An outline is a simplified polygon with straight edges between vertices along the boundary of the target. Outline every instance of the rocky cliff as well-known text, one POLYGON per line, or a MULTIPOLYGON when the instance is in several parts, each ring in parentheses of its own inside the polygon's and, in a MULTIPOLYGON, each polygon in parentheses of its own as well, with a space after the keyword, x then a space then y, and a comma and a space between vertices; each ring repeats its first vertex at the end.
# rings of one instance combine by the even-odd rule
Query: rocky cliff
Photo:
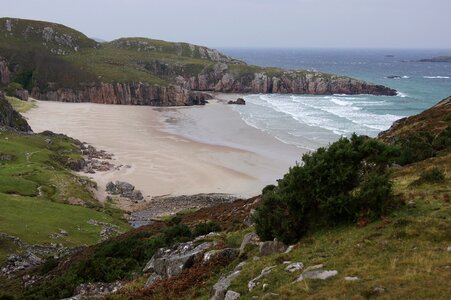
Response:
POLYGON ((311 71, 289 71, 276 68, 263 68, 246 64, 210 48, 186 43, 174 43, 143 38, 123 38, 107 43, 99 43, 74 30, 59 24, 27 20, 4 18, 0 20, 0 85, 6 85, 12 81, 19 83, 31 92, 32 96, 38 99, 71 102, 89 102, 115 104, 153 105, 157 106, 188 105, 202 104, 209 97, 206 92, 322 94, 357 94, 396 95, 396 90, 347 77, 327 74, 311 71))
POLYGON ((166 87, 155 85, 150 85, 142 83, 101 83, 81 89, 60 88, 53 90, 42 91, 36 87, 32 90, 32 97, 41 100, 46 100, 66 102, 90 102, 102 104, 142 105, 159 106, 172 106, 195 105, 205 104, 206 100, 211 99, 210 95, 206 93, 194 91, 190 91, 179 86, 172 85, 166 87))
POLYGON ((27 122, 19 113, 14 110, 10 104, 5 98, 2 92, 0 92, 0 127, 6 127, 15 129, 19 131, 30 132, 31 129, 27 122))

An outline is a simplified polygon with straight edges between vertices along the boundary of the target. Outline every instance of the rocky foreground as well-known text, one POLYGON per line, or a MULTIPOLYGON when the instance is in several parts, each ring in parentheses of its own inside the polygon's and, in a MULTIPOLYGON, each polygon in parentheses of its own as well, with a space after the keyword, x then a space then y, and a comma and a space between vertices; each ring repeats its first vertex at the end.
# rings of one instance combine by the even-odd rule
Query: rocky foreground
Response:
POLYGON ((119 104, 165 106, 205 104, 210 97, 210 92, 236 93, 352 94, 396 95, 396 91, 390 88, 347 77, 302 70, 296 71, 253 66, 227 56, 215 50, 200 46, 183 43, 173 43, 141 38, 125 38, 106 43, 98 43, 79 32, 58 24, 19 19, 1 18, 0 29, 0 85, 8 86, 13 82, 21 85, 16 89, 26 88, 35 99, 69 102, 89 102, 109 104, 119 104))

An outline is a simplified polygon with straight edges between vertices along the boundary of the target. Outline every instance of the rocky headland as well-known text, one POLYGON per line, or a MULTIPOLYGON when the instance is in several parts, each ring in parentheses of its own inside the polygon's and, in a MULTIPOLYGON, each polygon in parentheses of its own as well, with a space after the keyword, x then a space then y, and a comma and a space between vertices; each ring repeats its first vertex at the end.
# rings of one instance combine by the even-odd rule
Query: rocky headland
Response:
POLYGON ((36 99, 70 102, 91 102, 96 103, 164 106, 175 106, 204 104, 210 97, 209 92, 240 93, 355 94, 396 95, 396 91, 390 88, 347 77, 303 70, 285 70, 277 68, 263 68, 251 65, 229 57, 213 49, 185 43, 174 43, 142 38, 123 38, 107 43, 99 43, 74 30, 59 24, 18 19, 2 18, 0 22, 0 85, 7 86, 13 82, 22 86, 36 99))

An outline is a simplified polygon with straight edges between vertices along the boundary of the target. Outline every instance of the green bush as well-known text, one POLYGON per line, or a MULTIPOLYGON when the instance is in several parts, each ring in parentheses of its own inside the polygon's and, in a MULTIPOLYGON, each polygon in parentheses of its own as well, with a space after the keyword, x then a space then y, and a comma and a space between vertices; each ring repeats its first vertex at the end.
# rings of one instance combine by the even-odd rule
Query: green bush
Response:
MULTIPOLYGON (((171 246, 176 242, 186 240, 193 237, 189 227, 183 224, 177 224, 163 230, 160 234, 151 236, 147 233, 143 232, 120 239, 115 239, 106 241, 96 246, 92 253, 68 266, 62 275, 49 278, 41 284, 25 292, 24 299, 57 299, 66 298, 72 296, 74 290, 79 284, 89 282, 112 282, 116 280, 121 280, 128 279, 133 275, 141 271, 144 266, 159 248, 171 246)), ((53 262, 49 264, 52 266, 53 262)))
POLYGON ((12 83, 9 83, 5 90, 6 94, 6 95, 10 96, 15 97, 16 90, 19 90, 23 88, 21 84, 14 82, 10 82, 12 83))
POLYGON ((269 240, 276 238, 287 243, 294 243, 309 230, 330 226, 340 223, 354 221, 360 216, 364 215, 369 218, 375 218, 386 212, 389 207, 392 196, 392 185, 386 170, 397 154, 396 148, 384 144, 376 140, 354 135, 350 139, 343 138, 326 148, 319 148, 316 152, 305 154, 302 158, 303 164, 291 167, 289 171, 278 183, 277 187, 269 186, 263 190, 263 200, 253 217, 256 225, 256 231, 263 240, 269 240))
POLYGON ((439 134, 435 136, 428 132, 424 131, 416 132, 400 138, 393 144, 399 148, 400 152, 395 162, 401 165, 404 165, 424 160, 425 159, 436 156, 437 152, 445 149, 451 146, 451 126, 449 126, 439 134))
POLYGON ((433 169, 423 172, 420 174, 420 178, 413 183, 417 185, 424 183, 437 183, 444 182, 445 180, 445 176, 444 172, 437 168, 433 168, 433 169))
POLYGON ((212 232, 216 232, 221 231, 221 228, 219 224, 218 223, 209 221, 210 222, 206 222, 200 223, 195 226, 193 234, 196 236, 205 235, 212 232))

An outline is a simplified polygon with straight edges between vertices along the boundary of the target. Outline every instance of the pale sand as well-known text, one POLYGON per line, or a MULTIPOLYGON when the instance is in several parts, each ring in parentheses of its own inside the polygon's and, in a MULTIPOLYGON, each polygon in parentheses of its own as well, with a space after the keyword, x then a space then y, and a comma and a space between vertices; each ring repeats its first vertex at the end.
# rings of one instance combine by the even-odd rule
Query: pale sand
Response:
MULTIPOLYGON (((39 101, 37 107, 25 114, 32 128, 36 132, 47 130, 66 134, 113 154, 115 165, 130 165, 132 168, 122 168, 118 171, 100 172, 90 175, 99 185, 102 192, 108 181, 122 180, 134 184, 147 198, 163 195, 187 195, 201 193, 225 193, 243 197, 257 196, 265 185, 275 183, 276 179, 281 178, 291 165, 300 160, 302 150, 278 141, 267 134, 246 124, 235 111, 218 100, 205 106, 176 108, 158 108, 139 106, 104 105, 88 103, 66 103, 39 101), (203 135, 202 142, 196 141, 168 132, 168 124, 172 131, 177 131, 178 122, 183 126, 192 126, 192 130, 199 130, 203 135), (183 118, 190 119, 187 125, 183 118)), ((100 193, 100 197, 105 197, 105 193, 100 193)))

